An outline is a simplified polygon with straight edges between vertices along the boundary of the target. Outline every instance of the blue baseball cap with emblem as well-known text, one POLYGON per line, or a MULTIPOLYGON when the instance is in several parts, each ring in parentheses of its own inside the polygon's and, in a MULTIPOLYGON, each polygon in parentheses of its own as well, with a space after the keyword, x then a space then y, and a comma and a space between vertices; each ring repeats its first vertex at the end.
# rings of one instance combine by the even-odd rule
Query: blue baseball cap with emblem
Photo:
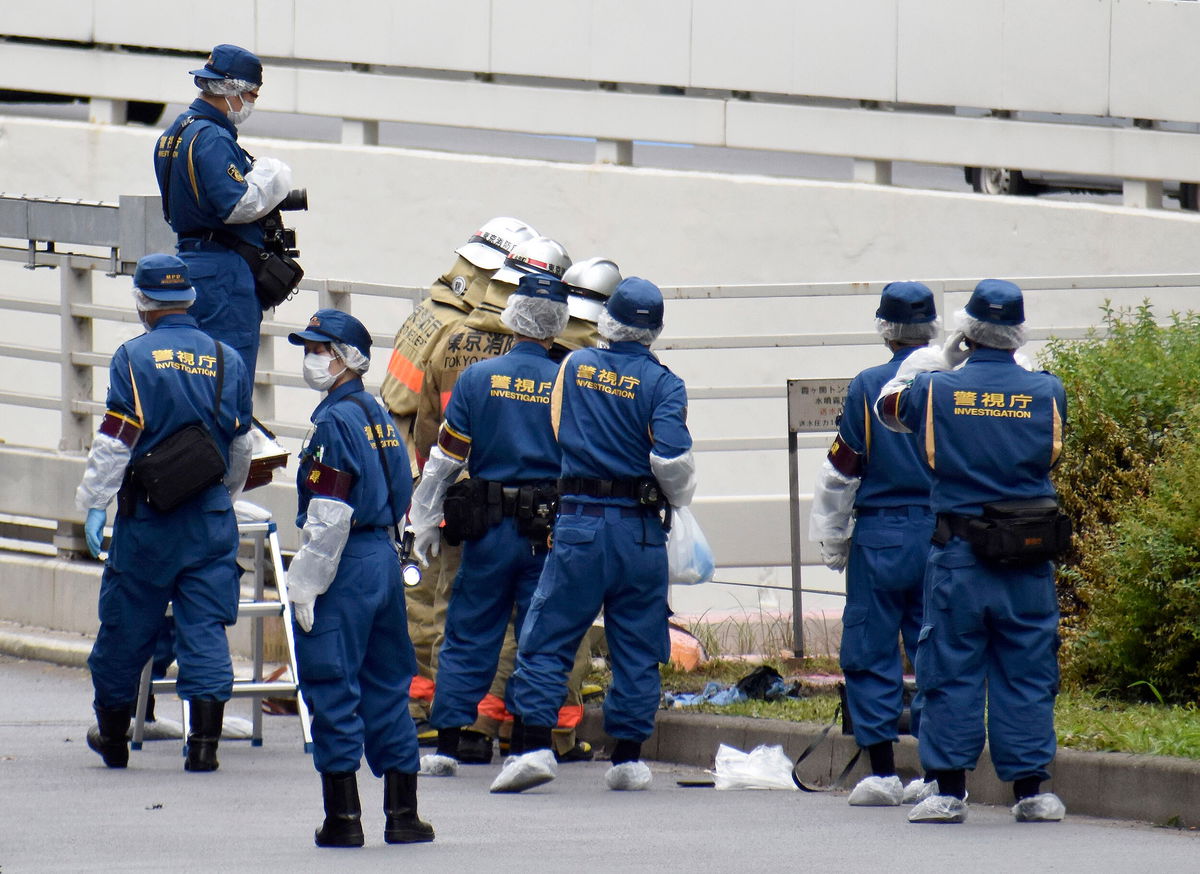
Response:
POLYGON ((606 310, 613 319, 626 326, 656 330, 662 327, 663 323, 664 304, 661 292, 653 282, 637 277, 627 277, 620 282, 606 304, 606 310))
POLYGON ((235 45, 222 44, 214 47, 204 67, 189 73, 195 77, 205 79, 233 79, 245 81, 257 86, 262 85, 262 64, 258 57, 250 51, 235 45))
POLYGON ((978 283, 965 307, 966 313, 979 321, 1004 326, 1015 326, 1025 323, 1022 290, 1012 282, 996 279, 984 279, 978 283))
POLYGON ((195 300, 196 294, 191 284, 187 264, 176 256, 163 253, 157 253, 144 256, 137 262, 133 283, 146 297, 159 302, 173 302, 190 303, 195 300))
POLYGON ((334 309, 320 309, 310 319, 306 328, 288 335, 289 342, 295 345, 303 345, 306 340, 323 343, 334 342, 344 343, 353 347, 369 359, 372 342, 370 334, 363 324, 350 314, 334 309))
POLYGON ((913 281, 900 281, 887 284, 883 289, 876 317, 885 321, 901 324, 919 324, 931 322, 936 318, 936 306, 932 292, 924 283, 913 281))
POLYGON ((564 304, 568 303, 567 286, 561 280, 548 274, 538 273, 522 275, 512 295, 523 295, 564 304))

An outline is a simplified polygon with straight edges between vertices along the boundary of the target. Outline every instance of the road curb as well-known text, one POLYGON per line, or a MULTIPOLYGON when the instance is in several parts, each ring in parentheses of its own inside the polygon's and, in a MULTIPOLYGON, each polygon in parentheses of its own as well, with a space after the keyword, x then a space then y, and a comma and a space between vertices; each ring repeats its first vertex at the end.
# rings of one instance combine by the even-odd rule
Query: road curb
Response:
MULTIPOLYGON (((1060 748, 1051 769, 1052 778, 1043 788, 1061 796, 1069 813, 1187 828, 1200 828, 1200 761, 1174 757, 1079 751, 1060 748)), ((788 757, 795 759, 819 736, 824 727, 820 724, 659 710, 653 735, 643 746, 645 758, 708 769, 713 768, 716 751, 721 742, 745 751, 763 744, 781 744, 788 757)), ((807 784, 830 785, 857 750, 852 737, 841 736, 836 727, 805 761, 799 772, 807 784)), ((986 748, 975 770, 968 775, 969 800, 991 804, 1012 805, 1011 785, 997 780, 986 748)), ((914 777, 920 772, 916 739, 905 735, 896 746, 896 766, 904 777, 914 777)), ((580 736, 599 746, 612 744, 603 729, 603 717, 599 708, 588 708, 579 729, 580 736)), ((864 755, 845 781, 848 788, 870 771, 864 755)))
MULTIPOLYGON (((1200 762, 1173 757, 1060 750, 1052 767, 1053 779, 1044 787, 1059 794, 1071 813, 1189 828, 1200 828, 1200 762)), ((657 716, 655 732, 643 746, 645 758, 711 770, 718 746, 722 743, 747 751, 763 744, 779 744, 793 760, 819 736, 823 728, 820 724, 661 710, 657 716)), ((90 638, 7 624, 0 628, 0 654, 84 669, 93 644, 90 638)), ((855 752, 854 740, 834 730, 810 755, 800 770, 805 782, 829 785, 855 752)), ((977 769, 968 776, 970 800, 1005 805, 1012 803, 1010 786, 996 779, 986 748, 977 769)), ((598 746, 612 745, 603 728, 603 715, 600 707, 588 707, 579 729, 579 736, 598 746)), ((904 776, 915 776, 919 770, 916 740, 906 736, 896 746, 897 767, 904 776)), ((864 756, 846 780, 848 786, 869 772, 864 756)))

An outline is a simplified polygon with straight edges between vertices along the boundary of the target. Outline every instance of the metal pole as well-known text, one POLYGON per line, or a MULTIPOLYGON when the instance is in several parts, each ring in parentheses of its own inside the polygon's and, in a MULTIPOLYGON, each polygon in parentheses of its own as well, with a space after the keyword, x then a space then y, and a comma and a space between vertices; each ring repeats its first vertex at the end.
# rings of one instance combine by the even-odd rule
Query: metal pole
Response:
POLYGON ((60 320, 60 344, 61 348, 60 381, 61 436, 59 446, 60 451, 82 451, 89 445, 92 431, 91 414, 75 412, 74 402, 92 400, 93 382, 92 365, 74 365, 73 358, 76 353, 93 352, 93 326, 90 318, 73 316, 72 311, 75 304, 90 304, 92 300, 92 285, 91 270, 84 268, 78 268, 68 262, 60 269, 60 300, 62 316, 60 320))
MULTIPOLYGON (((789 463, 789 505, 792 595, 792 617, 794 644, 794 657, 803 658, 805 653, 802 596, 802 587, 801 544, 799 534, 800 518, 798 474, 798 457, 797 432, 792 426, 792 417, 789 409, 788 449, 789 463)), ((789 408, 791 404, 791 395, 789 391, 789 408)))

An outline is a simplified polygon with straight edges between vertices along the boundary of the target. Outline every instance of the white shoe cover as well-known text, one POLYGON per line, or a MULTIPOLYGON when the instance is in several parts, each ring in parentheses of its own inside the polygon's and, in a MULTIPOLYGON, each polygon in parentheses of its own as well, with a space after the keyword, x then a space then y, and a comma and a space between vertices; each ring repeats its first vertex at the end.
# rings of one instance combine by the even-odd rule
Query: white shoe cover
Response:
POLYGON ((609 789, 620 791, 628 791, 643 790, 649 787, 652 780, 652 775, 650 769, 643 761, 628 761, 611 767, 605 774, 605 782, 609 789))
POLYGON ((1037 795, 1022 799, 1015 804, 1011 810, 1017 822, 1054 822, 1061 821, 1064 817, 1066 812, 1064 803, 1053 793, 1042 793, 1037 795))
POLYGON ((915 778, 905 787, 902 802, 904 804, 915 804, 920 802, 933 795, 938 794, 938 784, 936 780, 927 782, 922 778, 915 778))
POLYGON ((900 804, 905 790, 903 785, 898 776, 881 777, 876 775, 871 775, 860 780, 849 795, 848 802, 851 806, 896 806, 900 804))
POLYGON ((503 769, 490 786, 490 793, 514 793, 550 782, 557 777, 557 765, 553 752, 548 749, 540 749, 532 752, 510 757, 505 761, 503 769))
POLYGON ((909 814, 908 818, 909 822, 920 823, 963 823, 967 817, 967 807, 966 802, 953 796, 939 795, 931 795, 915 806, 909 814))
POLYGON ((457 775, 459 762, 452 757, 438 754, 428 754, 420 757, 420 769, 419 774, 423 776, 442 777, 452 777, 457 775))

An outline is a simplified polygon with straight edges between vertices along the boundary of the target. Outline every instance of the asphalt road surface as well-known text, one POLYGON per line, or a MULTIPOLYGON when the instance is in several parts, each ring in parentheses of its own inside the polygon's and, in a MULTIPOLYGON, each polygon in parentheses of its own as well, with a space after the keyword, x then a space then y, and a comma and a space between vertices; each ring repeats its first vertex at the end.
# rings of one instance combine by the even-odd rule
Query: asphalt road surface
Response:
MULTIPOLYGON (((844 795, 681 788, 676 779, 701 776, 693 770, 654 763, 654 784, 646 793, 616 793, 603 787, 604 763, 563 765, 557 781, 517 796, 493 796, 486 791, 500 765, 464 767, 456 779, 422 779, 420 813, 438 829, 435 843, 393 847, 382 842, 381 782, 360 771, 367 846, 360 850, 315 849, 311 835, 321 819, 320 782, 302 748, 295 718, 267 717, 265 745, 226 741, 220 748, 221 770, 211 774, 185 774, 178 741, 148 742, 125 771, 109 771, 85 745, 91 688, 85 671, 0 656, 0 872, 121 871, 318 871, 401 870, 428 872, 759 872, 797 870, 821 872, 1097 872, 1194 871, 1200 858, 1200 834, 1072 816, 1060 824, 1015 824, 1007 809, 973 804, 967 823, 950 827, 907 824, 904 809, 850 809, 844 795)), ((162 700, 159 714, 178 717, 170 701, 162 700)), ((246 702, 236 702, 233 711, 245 714, 246 702)))

